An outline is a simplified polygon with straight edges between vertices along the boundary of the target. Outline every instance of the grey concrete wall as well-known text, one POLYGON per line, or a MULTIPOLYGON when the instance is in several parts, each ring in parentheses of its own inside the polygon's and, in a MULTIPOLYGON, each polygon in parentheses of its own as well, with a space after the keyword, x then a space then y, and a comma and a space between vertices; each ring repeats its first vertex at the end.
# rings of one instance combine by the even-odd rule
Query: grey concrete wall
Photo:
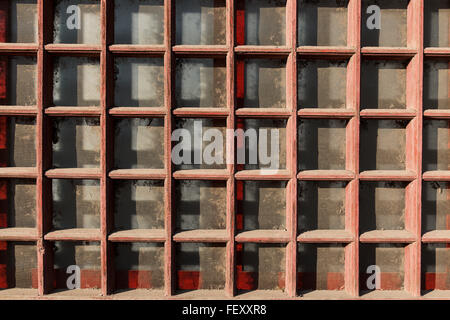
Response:
POLYGON ((299 108, 346 108, 346 86, 347 82, 346 78, 347 62, 343 61, 338 62, 321 60, 302 60, 298 62, 298 100, 299 108))
POLYGON ((175 191, 177 200, 175 204, 176 220, 176 228, 179 230, 205 229, 226 229, 226 182, 221 181, 181 180, 176 182, 175 191))
POLYGON ((407 43, 407 10, 406 10, 409 0, 401 0, 397 1, 385 0, 366 0, 362 2, 362 6, 361 41, 363 46, 406 47, 407 43), (366 27, 366 23, 371 14, 366 14, 368 5, 378 5, 381 9, 381 28, 371 30, 366 27))
POLYGON ((175 94, 177 107, 220 107, 225 108, 227 95, 226 90, 226 63, 225 59, 206 59, 177 59, 176 64, 176 90, 175 94))
POLYGON ((36 59, 33 57, 22 57, 19 56, 8 58, 8 68, 7 72, 8 80, 7 84, 8 102, 9 105, 21 105, 30 106, 36 104, 36 84, 37 78, 36 59))
POLYGON ((164 44, 164 0, 120 0, 115 2, 114 6, 115 10, 114 15, 114 42, 120 44, 164 44))
POLYGON ((299 121, 298 138, 298 164, 300 170, 313 170, 317 169, 322 170, 341 169, 345 169, 346 149, 346 128, 347 122, 344 120, 312 120, 308 119, 299 121))
MULTIPOLYGON (((258 119, 244 119, 244 131, 250 129, 256 130, 258 139, 258 143, 261 147, 260 140, 261 136, 259 133, 260 129, 267 130, 267 146, 266 146, 268 155, 272 155, 272 150, 271 146, 272 136, 271 130, 274 129, 278 130, 279 160, 279 169, 283 169, 286 168, 286 127, 287 123, 286 120, 258 119)), ((258 153, 257 164, 250 164, 249 159, 250 161, 249 153, 252 148, 258 152, 259 149, 255 145, 251 143, 249 138, 245 138, 245 163, 244 168, 247 170, 252 170, 256 169, 269 168, 271 164, 263 164, 260 160, 259 154, 258 153)))
POLYGON ((360 213, 359 217, 361 233, 372 230, 401 230, 405 229, 405 189, 408 183, 398 182, 361 182, 360 187, 360 213))
POLYGON ((242 202, 244 217, 244 230, 267 229, 278 229, 282 230, 286 229, 286 182, 272 181, 244 181, 244 198, 242 202))
POLYGON ((346 182, 328 182, 306 181, 299 181, 298 190, 298 226, 299 232, 321 229, 345 229, 345 192, 346 182))
POLYGON ((286 44, 286 0, 245 0, 245 43, 248 45, 272 45, 281 46, 286 44))
POLYGON ((162 181, 138 180, 120 180, 114 182, 115 198, 115 211, 114 223, 116 229, 164 229, 164 185, 162 181))
POLYGON ((53 104, 57 106, 100 106, 100 69, 99 60, 95 58, 81 57, 59 57, 55 59, 54 67, 53 100, 53 104))
POLYGON ((124 271, 128 270, 151 271, 151 281, 152 289, 160 289, 164 288, 164 245, 161 243, 121 243, 116 245, 115 250, 115 264, 116 270, 124 271))
POLYGON ((225 259, 226 255, 226 250, 223 244, 186 243, 185 243, 176 244, 176 255, 178 259, 176 258, 177 270, 190 271, 199 271, 201 275, 200 278, 199 289, 224 289, 225 285, 225 267, 226 263, 225 259))
POLYGON ((114 151, 115 167, 120 168, 164 168, 164 119, 160 118, 148 119, 150 118, 126 118, 115 121, 115 138, 114 143, 115 149, 114 151))
MULTIPOLYGON (((300 244, 298 247, 298 251, 299 257, 297 267, 297 272, 311 273, 315 274, 315 281, 313 289, 318 290, 328 290, 328 273, 341 273, 344 277, 345 267, 345 246, 338 244, 300 244)), ((299 288, 300 290, 305 288, 299 288)))
POLYGON ((37 14, 37 0, 14 0, 10 2, 9 27, 10 27, 8 37, 9 37, 8 42, 25 43, 30 43, 37 42, 38 29, 37 14))
MULTIPOLYGON (((422 278, 425 279, 425 273, 437 273, 444 274, 444 280, 442 284, 436 282, 436 290, 450 290, 450 249, 444 244, 422 244, 422 254, 421 258, 422 264, 422 278)), ((440 275, 436 277, 439 278, 443 277, 440 275)))
POLYGON ((115 106, 124 107, 164 107, 164 63, 162 58, 115 58, 115 97, 114 95, 115 106))
POLYGON ((279 283, 280 276, 284 275, 285 271, 286 257, 286 249, 284 245, 272 244, 267 244, 245 243, 243 246, 243 254, 242 259, 243 267, 243 271, 252 272, 258 272, 257 283, 257 290, 281 290, 279 283))
POLYGON ((69 43, 92 44, 100 44, 100 35, 101 31, 100 24, 100 2, 95 0, 55 0, 54 37, 54 43, 69 43), (66 10, 70 5, 77 5, 80 9, 80 29, 69 29, 67 26, 67 19, 73 14, 68 14, 66 10))
POLYGON ((322 0, 300 0, 298 3, 298 43, 302 46, 347 46, 347 9, 348 1, 322 0))
POLYGON ((30 179, 11 179, 7 181, 8 185, 8 215, 7 219, 8 223, 8 227, 29 228, 34 228, 36 225, 36 190, 35 181, 30 179))
POLYGON ((449 143, 450 132, 448 120, 425 120, 423 130, 423 171, 440 170, 450 170, 450 151, 448 147, 450 142, 449 143))
POLYGON ((422 192, 422 233, 435 230, 448 230, 447 221, 450 211, 450 202, 448 201, 450 194, 450 184, 445 182, 424 182, 422 192))
MULTIPOLYGON (((382 273, 394 273, 398 274, 402 285, 397 290, 404 290, 404 262, 405 264, 404 255, 405 249, 404 245, 398 244, 362 244, 360 248, 360 274, 366 274, 367 266, 376 265, 380 268, 382 273)), ((361 287, 361 291, 367 291, 366 284, 362 282, 361 287)), ((383 278, 381 278, 382 284, 383 282, 383 278)))
POLYGON ((407 62, 367 60, 362 63, 361 80, 361 109, 406 109, 406 72, 407 62))
MULTIPOLYGON (((184 118, 182 119, 177 119, 175 125, 174 129, 185 129, 189 131, 191 139, 190 141, 191 145, 191 164, 174 164, 174 168, 177 170, 202 169, 226 169, 226 121, 222 119, 192 118, 184 118), (195 154, 199 151, 197 146, 200 146, 199 139, 203 139, 203 136, 208 129, 217 129, 221 133, 222 139, 222 146, 221 150, 216 149, 212 154, 215 160, 216 156, 218 161, 215 161, 211 164, 207 164, 203 156, 206 149, 213 141, 202 141, 201 148, 202 160, 200 164, 195 164, 195 154), (203 134, 201 138, 195 136, 194 127, 196 122, 201 122, 202 134, 203 134)), ((175 141, 174 140, 171 147, 173 147, 181 142, 175 141)))
POLYGON ((448 33, 449 27, 450 7, 447 1, 429 1, 425 3, 424 10, 424 43, 425 47, 449 47, 449 38, 448 33))
POLYGON ((423 99, 424 109, 450 109, 449 89, 449 72, 450 67, 448 62, 436 61, 424 61, 424 68, 423 91, 423 99))
POLYGON ((78 241, 74 242, 70 241, 56 241, 54 244, 54 269, 62 269, 66 270, 67 267, 71 265, 77 265, 82 270, 101 270, 100 242, 88 242, 84 241, 82 242, 78 241))
POLYGON ((101 131, 98 118, 80 118, 72 117, 70 118, 58 118, 53 121, 53 166, 65 168, 91 168, 100 166, 100 153, 101 131))
POLYGON ((32 288, 32 270, 37 268, 37 254, 36 245, 32 243, 22 242, 8 242, 7 251, 7 282, 9 288, 32 288))
POLYGON ((363 120, 361 123, 360 163, 361 171, 368 170, 403 170, 407 167, 405 166, 406 158, 406 121, 392 120, 363 120))
POLYGON ((226 15, 225 0, 193 0, 191 1, 177 0, 175 4, 176 8, 176 16, 175 20, 176 28, 176 44, 195 45, 226 45, 226 15))
POLYGON ((27 117, 8 117, 8 134, 7 139, 9 155, 9 161, 8 166, 25 167, 34 167, 36 162, 36 147, 35 143, 36 133, 35 119, 27 117))
POLYGON ((53 208, 53 227, 56 229, 81 228, 100 228, 100 184, 98 180, 86 180, 52 179, 52 186, 53 208))
POLYGON ((243 107, 266 108, 286 108, 286 63, 284 60, 272 59, 245 59, 245 94, 243 103, 243 107))

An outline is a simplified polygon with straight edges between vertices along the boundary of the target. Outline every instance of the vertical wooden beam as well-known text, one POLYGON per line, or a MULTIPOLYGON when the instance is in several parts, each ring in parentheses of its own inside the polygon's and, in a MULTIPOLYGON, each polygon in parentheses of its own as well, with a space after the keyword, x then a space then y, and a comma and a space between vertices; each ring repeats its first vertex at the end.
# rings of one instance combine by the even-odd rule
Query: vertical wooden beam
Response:
MULTIPOLYGON (((231 177, 227 181, 227 206, 226 219, 227 231, 229 239, 226 246, 226 280, 225 289, 227 296, 232 297, 236 294, 235 277, 235 205, 235 181, 234 177, 235 169, 234 160, 232 164, 230 162, 234 157, 234 135, 226 135, 227 152, 226 156, 227 162, 227 168, 231 177)), ((235 127, 235 88, 234 71, 235 65, 234 42, 234 0, 226 0, 226 43, 228 50, 226 61, 226 80, 227 102, 227 106, 229 114, 227 118, 227 130, 234 133, 235 127)))
POLYGON ((47 210, 48 206, 48 201, 51 201, 50 188, 48 188, 50 182, 45 177, 45 170, 51 156, 46 148, 45 141, 45 132, 46 133, 44 112, 46 99, 45 98, 48 77, 45 76, 45 63, 46 56, 44 50, 44 46, 47 40, 45 36, 49 23, 45 20, 50 17, 46 14, 47 6, 53 7, 53 1, 47 2, 43 0, 37 0, 38 28, 38 42, 37 65, 37 88, 36 97, 37 105, 36 128, 36 167, 37 171, 36 188, 36 211, 38 242, 37 240, 38 259, 38 294, 43 295, 47 293, 51 290, 53 265, 51 257, 51 248, 50 244, 44 241, 45 232, 49 229, 52 218, 52 212, 47 210))
POLYGON ((360 131, 360 81, 361 59, 361 0, 350 0, 348 6, 348 17, 347 46, 355 48, 355 54, 349 59, 347 70, 347 87, 346 91, 347 107, 355 111, 355 116, 350 119, 346 131, 346 169, 355 173, 355 179, 349 182, 346 188, 345 229, 349 231, 355 239, 345 247, 345 289, 347 293, 355 297, 359 295, 359 153, 360 131))
POLYGON ((173 295, 175 291, 176 277, 175 272, 174 249, 174 243, 172 237, 174 230, 173 226, 172 205, 173 183, 172 174, 171 147, 172 118, 171 114, 173 98, 172 95, 172 73, 173 55, 172 51, 173 39, 173 32, 174 21, 173 17, 175 13, 174 0, 164 0, 164 18, 165 24, 164 33, 165 37, 164 72, 164 100, 166 109, 164 141, 165 145, 165 167, 166 171, 165 186, 165 231, 166 235, 165 248, 165 294, 169 296, 173 295))
POLYGON ((108 173, 112 166, 113 154, 113 125, 112 120, 108 114, 108 108, 111 101, 111 94, 114 90, 113 85, 113 70, 112 57, 108 50, 108 46, 111 42, 113 25, 110 22, 113 15, 114 5, 111 1, 105 0, 101 0, 101 9, 100 13, 101 29, 101 46, 100 61, 101 83, 101 112, 100 116, 101 136, 100 164, 101 170, 100 190, 101 194, 100 204, 101 234, 101 289, 102 295, 109 295, 114 289, 114 271, 113 250, 112 245, 108 240, 108 235, 112 228, 113 201, 112 200, 112 183, 108 176, 108 173))
POLYGON ((415 296, 420 296, 421 288, 421 238, 422 174, 423 106, 422 98, 423 94, 423 23, 424 5, 422 0, 411 0, 408 6, 408 19, 407 23, 408 31, 408 47, 417 49, 417 53, 412 59, 408 67, 407 74, 407 107, 412 108, 416 110, 416 117, 410 121, 407 130, 407 169, 414 171, 416 174, 416 178, 408 187, 406 193, 406 210, 405 223, 406 229, 415 235, 416 241, 405 248, 405 290, 415 296))
POLYGON ((298 200, 297 193, 297 54, 296 50, 297 44, 297 1, 293 0, 288 0, 286 4, 286 44, 290 49, 290 53, 287 62, 286 69, 286 82, 287 108, 289 108, 291 113, 287 125, 287 133, 286 137, 287 149, 287 168, 290 173, 290 179, 287 185, 286 196, 286 225, 290 235, 290 240, 286 249, 286 292, 291 297, 297 296, 297 204, 298 200))
MULTIPOLYGON (((2 181, 0 185, 0 228, 8 228, 8 185, 7 181, 2 181)), ((7 243, 6 241, 0 241, 0 289, 4 289, 8 288, 8 278, 7 271, 8 273, 7 243)), ((8 95, 7 93, 8 57, 0 57, 0 104, 7 104, 8 100, 8 95)), ((0 159, 0 167, 5 167, 8 165, 7 160, 7 117, 3 115, 0 119, 0 150, 1 154, 0 159)), ((8 22, 8 10, 9 4, 6 2, 0 2, 0 42, 7 42, 8 22)))

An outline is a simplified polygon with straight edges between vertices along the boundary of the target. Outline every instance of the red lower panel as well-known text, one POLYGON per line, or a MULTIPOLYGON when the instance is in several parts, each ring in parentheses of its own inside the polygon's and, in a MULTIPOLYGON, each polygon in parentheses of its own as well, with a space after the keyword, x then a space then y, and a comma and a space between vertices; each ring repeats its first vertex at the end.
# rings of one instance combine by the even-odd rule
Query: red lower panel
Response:
MULTIPOLYGON (((8 288, 7 275, 7 268, 6 263, 0 263, 0 289, 4 289, 8 288)), ((2 259, 0 256, 0 260, 2 260, 2 259)), ((0 255, 2 255, 2 253, 0 253, 0 255)))
MULTIPOLYGON (((258 272, 250 272, 242 271, 238 267, 236 274, 236 286, 238 290, 257 290, 258 288, 258 272)), ((285 287, 285 273, 283 272, 278 272, 277 284, 279 289, 284 289, 285 287)))
MULTIPOLYGON (((317 273, 309 272, 297 272, 297 278, 298 288, 301 290, 317 290, 317 273)), ((343 290, 345 285, 344 274, 337 272, 327 272, 327 290, 343 290)))
POLYGON ((143 270, 142 271, 136 270, 116 270, 116 287, 119 289, 152 289, 152 275, 151 271, 147 271, 143 270))
POLYGON ((431 273, 427 272, 426 274, 425 272, 423 279, 424 283, 422 285, 424 290, 450 290, 450 272, 444 273, 431 273))
POLYGON ((344 290, 345 286, 345 280, 344 275, 343 273, 333 272, 329 272, 327 275, 327 290, 344 290))
MULTIPOLYGON (((403 290, 403 283, 401 275, 399 273, 381 272, 380 275, 380 286, 379 290, 403 290)), ((368 278, 372 275, 368 274, 362 274, 360 278, 360 287, 363 289, 367 289, 366 285, 368 278)))
MULTIPOLYGON (((80 288, 84 289, 91 288, 101 288, 101 272, 98 270, 81 270, 80 288)), ((61 289, 67 289, 67 278, 72 274, 67 274, 65 269, 54 269, 54 288, 61 289)))
POLYGON ((32 269, 31 273, 32 279, 32 287, 33 289, 37 289, 38 287, 38 272, 37 268, 33 268, 35 269, 32 269))
POLYGON ((255 290, 257 287, 258 272, 246 272, 238 270, 237 269, 236 278, 236 286, 238 290, 255 290))
POLYGON ((200 272, 198 271, 178 271, 177 274, 177 288, 180 290, 192 290, 199 289, 200 279, 200 272))

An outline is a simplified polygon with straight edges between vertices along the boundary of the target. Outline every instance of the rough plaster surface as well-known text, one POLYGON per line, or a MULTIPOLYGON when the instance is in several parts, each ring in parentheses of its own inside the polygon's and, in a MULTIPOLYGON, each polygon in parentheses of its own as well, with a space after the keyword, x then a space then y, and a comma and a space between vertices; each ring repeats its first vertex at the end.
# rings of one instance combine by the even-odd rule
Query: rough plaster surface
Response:
POLYGON ((7 209, 8 213, 7 219, 8 223, 8 227, 27 228, 34 228, 36 225, 36 190, 35 181, 30 179, 11 179, 3 182, 8 183, 8 205, 7 209))
POLYGON ((361 120, 361 127, 360 150, 360 161, 361 171, 370 170, 404 170, 406 159, 406 128, 407 122, 398 120, 361 120))
POLYGON ((35 127, 36 122, 34 118, 22 117, 8 117, 8 136, 7 138, 9 155, 8 166, 14 167, 34 167, 36 162, 36 147, 35 143, 36 133, 35 134, 36 126, 35 127))
POLYGON ((164 40, 164 0, 117 0, 114 4, 114 42, 120 44, 163 44, 164 40))
POLYGON ((164 63, 162 58, 115 58, 115 94, 114 96, 115 106, 122 107, 164 107, 164 63))
POLYGON ((6 263, 7 271, 7 283, 9 288, 32 288, 33 281, 32 280, 32 273, 36 272, 37 260, 37 253, 35 244, 24 242, 8 242, 6 263))
POLYGON ((176 228, 180 230, 207 229, 226 229, 226 182, 222 181, 179 180, 175 185, 176 201, 175 207, 176 217, 176 228))
POLYGON ((286 0, 245 0, 245 43, 248 45, 272 45, 281 46, 286 44, 286 36, 285 32, 286 28, 286 0))
POLYGON ((367 60, 362 62, 361 73, 361 109, 406 109, 406 71, 407 63, 403 62, 402 62, 367 60))
POLYGON ((299 108, 346 108, 346 87, 347 62, 343 61, 307 60, 302 60, 297 63, 298 69, 298 100, 299 108))
POLYGON ((342 230, 345 228, 345 194, 346 182, 329 182, 307 181, 299 181, 298 188, 298 227, 300 233, 305 231, 325 229, 342 230))
POLYGON ((407 7, 410 0, 400 0, 396 1, 386 0, 363 0, 362 5, 361 38, 362 46, 398 47, 407 47, 407 7), (372 15, 366 13, 369 5, 378 5, 381 9, 381 29, 368 29, 366 25, 367 19, 372 15))
POLYGON ((449 226, 447 223, 450 219, 449 215, 450 209, 450 203, 448 199, 450 198, 450 187, 449 183, 443 182, 424 182, 422 190, 422 233, 435 230, 448 230, 449 226))
POLYGON ((405 230, 405 192, 407 184, 402 182, 361 182, 360 187, 360 233, 373 230, 405 230))
POLYGON ((439 1, 426 1, 424 8, 424 47, 449 47, 449 38, 448 34, 449 26, 449 21, 450 9, 448 1, 437 0, 439 1))
MULTIPOLYGON (((297 271, 311 275, 312 273, 315 277, 313 285, 313 288, 299 288, 300 290, 304 289, 325 290, 329 290, 329 273, 335 274, 338 273, 344 276, 345 268, 345 246, 337 244, 300 244, 298 248, 299 259, 298 260, 297 271)), ((343 290, 343 288, 338 288, 339 290, 343 290)))
POLYGON ((52 179, 53 211, 53 227, 56 229, 81 228, 100 228, 100 182, 97 180, 80 180, 58 179, 52 179))
POLYGON ((150 271, 151 289, 160 289, 164 288, 164 245, 160 243, 120 243, 115 246, 115 265, 116 271, 127 271, 131 270, 146 271, 150 271))
POLYGON ((95 0, 57 0, 55 4, 54 33, 54 43, 68 43, 91 44, 100 44, 100 2, 95 0), (67 13, 67 8, 72 5, 77 5, 80 9, 80 28, 69 29, 67 25, 67 21, 73 13, 67 13))
POLYGON ((115 167, 127 169, 128 168, 150 168, 155 169, 160 168, 164 168, 164 119, 160 118, 125 118, 115 121, 114 159, 115 167))
MULTIPOLYGON (((245 137, 245 163, 244 168, 247 170, 266 169, 271 167, 270 163, 263 163, 259 153, 255 164, 250 162, 250 150, 252 150, 253 155, 260 152, 256 150, 264 150, 265 147, 267 151, 267 157, 272 156, 273 151, 272 150, 272 132, 273 134, 274 147, 276 142, 276 136, 278 131, 278 147, 279 152, 278 163, 278 169, 286 169, 286 130, 287 120, 257 119, 244 119, 244 131, 251 129, 256 130, 257 136, 257 141, 252 142, 252 138, 248 137, 245 137), (267 144, 264 144, 261 138, 260 130, 267 133, 267 144), (257 149, 257 142, 259 147, 257 149), (277 131, 271 131, 276 129, 277 131)), ((273 162, 271 166, 276 165, 276 159, 272 158, 273 162)), ((273 155, 277 155, 276 151, 273 155)))
POLYGON ((37 77, 36 58, 32 57, 24 57, 18 56, 16 57, 11 57, 7 58, 8 62, 8 70, 0 70, 2 72, 6 72, 8 84, 7 87, 7 104, 11 105, 26 106, 31 106, 36 104, 37 77))
POLYGON ((33 43, 37 42, 38 38, 38 29, 37 6, 37 0, 14 0, 10 1, 9 14, 10 21, 9 22, 9 38, 8 42, 21 43, 33 43))
POLYGON ((425 120, 423 126, 423 171, 442 170, 450 170, 450 151, 449 147, 450 143, 449 139, 450 137, 449 120, 425 120))
POLYGON ((449 88, 449 76, 450 68, 448 62, 436 61, 424 61, 424 78, 423 82, 424 86, 423 91, 423 104, 424 109, 450 109, 449 88))
POLYGON ((162 181, 138 180, 120 180, 114 182, 115 198, 115 217, 114 222, 116 229, 164 229, 164 185, 162 181))
POLYGON ((243 102, 243 107, 262 108, 286 108, 286 63, 284 60, 272 59, 245 59, 245 94, 243 102))
MULTIPOLYGON (((189 133, 190 137, 190 141, 186 142, 191 146, 187 150, 191 150, 189 163, 174 164, 174 168, 177 170, 202 169, 226 169, 226 121, 222 119, 188 118, 184 118, 176 120, 174 129, 186 129, 189 133), (209 129, 218 130, 210 142, 205 139, 205 134, 209 129), (213 163, 208 163, 207 160, 203 156, 206 152, 209 157, 210 153, 214 159, 211 159, 213 163), (223 139, 215 140, 216 134, 223 139), (195 125, 202 129, 197 132, 195 125), (197 158, 197 155, 201 155, 201 159, 197 158), (217 146, 214 150, 210 149, 217 146), (218 147, 220 144, 222 147, 218 147)), ((183 137, 181 137, 179 141, 172 141, 172 147, 183 143, 183 137)), ((184 160, 184 153, 181 152, 182 156, 184 160)))
POLYGON ((100 153, 101 131, 98 118, 81 118, 71 117, 69 118, 56 118, 53 123, 53 166, 61 168, 91 168, 100 166, 100 153))
POLYGON ((226 253, 225 246, 222 244, 187 243, 181 243, 176 245, 176 254, 178 258, 176 261, 178 271, 199 271, 201 276, 200 277, 199 289, 224 289, 225 285, 225 259, 226 253))
MULTIPOLYGON (((383 285, 388 285, 395 288, 395 290, 404 290, 404 266, 405 262, 404 258, 405 254, 405 246, 400 244, 362 244, 360 248, 360 275, 366 275, 367 268, 372 265, 377 265, 381 271, 381 290, 384 290, 383 285), (383 277, 387 278, 389 273, 391 278, 392 279, 396 279, 395 284, 393 280, 387 284, 383 277)), ((365 283, 362 283, 360 288, 363 294, 367 289, 365 283)))
MULTIPOLYGON (((447 247, 446 244, 426 244, 422 246, 422 254, 421 258, 422 262, 422 277, 425 278, 427 273, 436 274, 436 280, 434 284, 434 290, 450 290, 450 248, 447 247)), ((425 287, 424 280, 422 286, 425 287)))
POLYGON ((244 230, 267 229, 275 229, 284 230, 286 227, 286 182, 272 181, 244 181, 244 198, 242 202, 242 206, 244 217, 244 230))
POLYGON ((225 0, 194 0, 190 1, 176 0, 176 16, 175 20, 176 28, 176 44, 193 45, 226 45, 226 13, 225 0))
POLYGON ((242 259, 243 267, 243 271, 254 272, 258 273, 257 282, 257 290, 282 290, 279 280, 285 272, 286 256, 285 258, 286 250, 285 246, 276 244, 267 244, 245 243, 243 246, 243 254, 242 259))
POLYGON ((345 169, 346 149, 346 128, 347 122, 344 120, 309 119, 305 120, 299 120, 298 139, 298 161, 300 170, 326 170, 345 169))
POLYGON ((53 104, 56 106, 100 106, 100 70, 99 59, 88 57, 59 57, 54 60, 53 104))
POLYGON ((195 59, 177 59, 176 66, 176 79, 175 77, 176 87, 175 98, 177 107, 218 107, 225 108, 227 95, 226 92, 226 63, 224 59, 195 59))
POLYGON ((347 11, 348 1, 344 0, 300 0, 298 3, 298 42, 300 46, 346 46, 347 42, 347 11))

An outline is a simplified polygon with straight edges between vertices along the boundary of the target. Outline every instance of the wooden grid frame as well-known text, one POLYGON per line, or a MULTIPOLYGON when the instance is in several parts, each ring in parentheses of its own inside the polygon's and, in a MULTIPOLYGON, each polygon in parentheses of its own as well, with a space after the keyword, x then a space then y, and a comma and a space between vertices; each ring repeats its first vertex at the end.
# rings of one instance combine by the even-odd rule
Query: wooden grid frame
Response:
MULTIPOLYGON (((159 242, 165 244, 165 289, 162 297, 195 297, 195 295, 175 295, 175 242, 220 242, 226 244, 226 272, 225 297, 234 297, 237 293, 235 281, 235 249, 237 242, 286 243, 286 298, 298 297, 297 282, 297 243, 345 243, 345 288, 342 297, 351 299, 366 298, 406 298, 421 299, 421 243, 450 243, 450 231, 434 231, 421 235, 421 197, 423 181, 450 181, 450 171, 422 172, 422 124, 424 118, 450 119, 449 110, 423 110, 422 102, 423 70, 424 57, 437 57, 450 59, 450 48, 423 48, 423 31, 424 0, 409 0, 407 12, 408 27, 406 48, 377 47, 361 47, 361 14, 362 0, 348 0, 347 47, 297 47, 297 0, 286 0, 286 46, 249 46, 238 42, 238 20, 243 17, 236 4, 242 0, 226 0, 226 46, 202 46, 174 45, 174 0, 164 0, 164 45, 121 45, 112 43, 114 1, 99 0, 101 7, 101 45, 52 44, 53 0, 38 0, 38 44, 0 43, 0 53, 6 55, 37 55, 37 105, 32 107, 16 106, 0 106, 0 115, 30 115, 36 117, 37 155, 35 168, 0 168, 0 178, 36 178, 37 194, 36 208, 37 225, 35 229, 13 228, 0 229, 0 241, 32 241, 37 243, 38 263, 38 297, 47 298, 52 286, 46 274, 53 266, 49 256, 49 241, 76 240, 97 241, 101 242, 101 293, 106 299, 114 293, 112 247, 114 242, 159 242), (226 118, 227 129, 235 129, 238 118, 279 118, 287 120, 287 168, 274 175, 261 175, 260 171, 240 170, 230 163, 225 170, 188 170, 174 171, 171 161, 171 133, 175 117, 201 117, 226 118), (173 195, 174 179, 227 180, 227 230, 174 232, 173 195), (112 195, 112 183, 114 179, 153 179, 164 180, 165 196, 165 230, 133 230, 113 233, 110 217, 113 213, 109 200, 112 195), (226 75, 227 108, 174 108, 173 80, 174 76, 174 61, 177 56, 226 57, 226 75), (165 169, 135 169, 113 170, 113 117, 164 117, 165 169), (53 116, 99 117, 102 130, 100 169, 52 169, 48 158, 52 151, 47 129, 53 116), (248 231, 237 234, 235 226, 235 187, 238 180, 287 180, 287 231, 248 231), (127 108, 113 107, 113 59, 119 56, 155 56, 164 58, 164 108, 127 108), (236 109, 236 60, 247 57, 281 57, 286 59, 286 109, 236 109), (78 229, 51 231, 51 211, 47 210, 51 199, 51 178, 100 179, 101 197, 101 229, 78 229), (79 55, 99 57, 101 73, 101 103, 99 107, 50 107, 52 82, 50 60, 53 55, 79 55), (297 171, 297 124, 300 118, 333 119, 347 119, 346 138, 346 170, 329 170, 297 171), (299 58, 347 59, 346 109, 297 109, 297 62, 299 58), (312 231, 301 234, 297 232, 297 204, 297 184, 299 180, 326 181, 347 181, 345 230, 312 231), (405 119, 409 121, 407 129, 406 171, 359 171, 360 119, 405 119), (359 235, 359 181, 408 181, 406 231, 373 231, 359 235), (406 77, 412 80, 407 87, 407 110, 360 110, 360 71, 362 59, 410 59, 406 77), (405 292, 378 292, 360 296, 359 273, 359 243, 405 243, 405 292)), ((321 292, 316 298, 337 297, 334 292, 321 292)), ((231 154, 234 154, 234 144, 229 141, 231 154)), ((250 297, 263 297, 256 294, 250 297)))

